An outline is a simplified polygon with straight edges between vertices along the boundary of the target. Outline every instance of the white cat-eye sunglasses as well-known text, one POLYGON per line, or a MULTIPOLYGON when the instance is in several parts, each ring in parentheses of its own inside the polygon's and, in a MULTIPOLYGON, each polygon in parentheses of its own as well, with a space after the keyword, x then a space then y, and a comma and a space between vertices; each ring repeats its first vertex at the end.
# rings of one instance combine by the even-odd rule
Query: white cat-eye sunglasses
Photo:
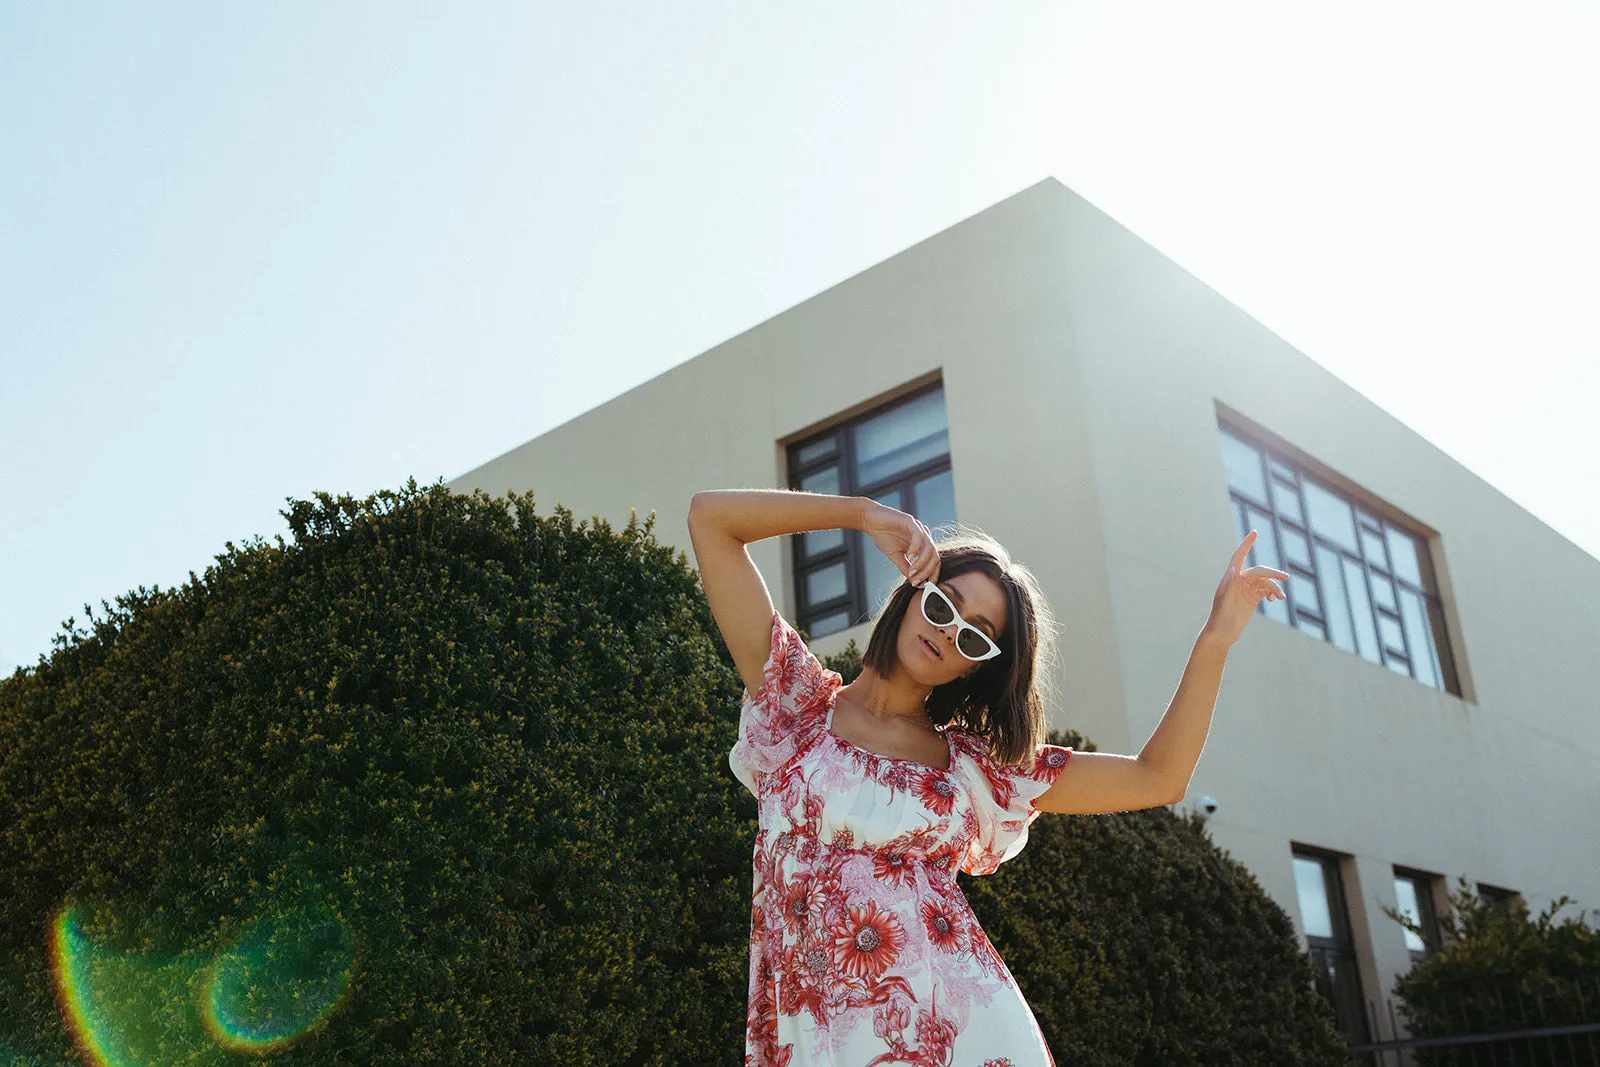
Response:
POLYGON ((953 622, 958 626, 956 641, 957 650, 969 660, 982 661, 1001 655, 1001 649, 980 629, 962 619, 949 598, 931 580, 923 580, 920 602, 921 610, 927 621, 937 627, 947 627, 953 622))

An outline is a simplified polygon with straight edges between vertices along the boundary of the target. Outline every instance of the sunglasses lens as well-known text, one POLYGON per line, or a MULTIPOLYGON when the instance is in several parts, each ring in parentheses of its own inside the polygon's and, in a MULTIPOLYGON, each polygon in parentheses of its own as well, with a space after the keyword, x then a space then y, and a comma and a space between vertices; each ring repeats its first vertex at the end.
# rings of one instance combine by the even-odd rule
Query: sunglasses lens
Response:
POLYGON ((947 625, 954 620, 953 607, 936 589, 924 602, 925 613, 934 624, 941 626, 947 625))
POLYGON ((988 652, 988 646, 979 634, 971 630, 963 629, 957 639, 957 644, 960 651, 972 658, 979 658, 988 652))

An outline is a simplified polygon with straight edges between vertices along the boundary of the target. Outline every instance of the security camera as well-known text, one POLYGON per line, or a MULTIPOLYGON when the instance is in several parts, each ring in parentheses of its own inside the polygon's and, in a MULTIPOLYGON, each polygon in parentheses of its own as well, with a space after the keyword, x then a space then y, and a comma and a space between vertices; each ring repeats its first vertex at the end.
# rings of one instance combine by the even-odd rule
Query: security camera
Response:
POLYGON ((1196 807, 1199 812, 1208 817, 1214 814, 1218 807, 1218 802, 1212 797, 1208 795, 1202 795, 1196 799, 1196 807))

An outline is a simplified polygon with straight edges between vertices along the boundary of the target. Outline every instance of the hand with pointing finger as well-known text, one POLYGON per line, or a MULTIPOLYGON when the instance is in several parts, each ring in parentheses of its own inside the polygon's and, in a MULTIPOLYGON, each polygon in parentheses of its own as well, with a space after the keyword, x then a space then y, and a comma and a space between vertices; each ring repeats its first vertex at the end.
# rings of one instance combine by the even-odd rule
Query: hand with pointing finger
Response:
POLYGON ((1203 631, 1230 646, 1235 642, 1256 611, 1257 605, 1264 599, 1285 599, 1286 595, 1274 579, 1287 580, 1289 575, 1283 571, 1260 565, 1241 570, 1257 535, 1257 530, 1252 529, 1234 552, 1214 597, 1213 606, 1203 631))

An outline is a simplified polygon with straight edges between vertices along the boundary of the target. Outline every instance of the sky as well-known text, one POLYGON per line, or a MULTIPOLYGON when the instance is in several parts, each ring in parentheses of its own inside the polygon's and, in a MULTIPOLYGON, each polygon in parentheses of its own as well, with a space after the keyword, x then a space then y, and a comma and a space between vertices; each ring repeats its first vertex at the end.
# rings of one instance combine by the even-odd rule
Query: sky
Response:
POLYGON ((1600 8, 1591 3, 1445 4, 942 3, 920 2, 471 4, 145 3, 8 4, 0 8, 0 611, 0 678, 47 655, 63 624, 133 588, 180 586, 233 543, 288 534, 286 501, 449 480, 1048 176, 1066 184, 1598 561, 1600 554, 1600 137, 1600 8))

